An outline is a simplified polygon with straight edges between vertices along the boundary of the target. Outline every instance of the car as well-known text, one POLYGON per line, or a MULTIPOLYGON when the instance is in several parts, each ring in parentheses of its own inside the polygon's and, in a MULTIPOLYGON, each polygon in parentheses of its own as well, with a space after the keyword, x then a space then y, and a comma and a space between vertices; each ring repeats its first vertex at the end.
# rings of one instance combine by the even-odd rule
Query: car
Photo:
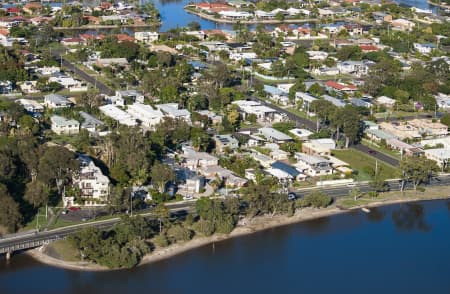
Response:
POLYGON ((68 213, 70 211, 68 210, 64 210, 60 213, 64 215, 68 213))
POLYGON ((292 201, 297 199, 297 194, 293 192, 289 192, 291 193, 288 193, 288 200, 291 200, 292 201))
POLYGON ((346 186, 349 187, 354 187, 357 185, 354 183, 347 183, 346 186))
POLYGON ((374 150, 368 150, 368 153, 371 154, 376 154, 378 153, 374 150))
POLYGON ((189 200, 193 199, 193 196, 191 195, 187 195, 183 197, 183 200, 189 200))
POLYGON ((72 207, 74 206, 68 208, 68 210, 72 211, 77 211, 82 209, 78 207, 72 207))

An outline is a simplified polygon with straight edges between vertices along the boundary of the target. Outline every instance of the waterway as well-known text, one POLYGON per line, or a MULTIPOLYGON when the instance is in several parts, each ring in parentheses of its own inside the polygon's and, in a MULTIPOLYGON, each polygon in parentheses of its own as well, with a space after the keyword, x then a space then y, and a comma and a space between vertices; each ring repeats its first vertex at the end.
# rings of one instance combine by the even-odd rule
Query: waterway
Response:
POLYGON ((450 293, 450 200, 440 200, 388 206, 378 208, 367 214, 359 210, 346 214, 323 218, 269 230, 215 244, 214 248, 210 245, 188 252, 170 259, 128 270, 108 272, 79 272, 50 267, 42 264, 23 254, 14 256, 8 265, 4 260, 0 262, 0 294, 15 293, 109 293, 253 293, 450 293))

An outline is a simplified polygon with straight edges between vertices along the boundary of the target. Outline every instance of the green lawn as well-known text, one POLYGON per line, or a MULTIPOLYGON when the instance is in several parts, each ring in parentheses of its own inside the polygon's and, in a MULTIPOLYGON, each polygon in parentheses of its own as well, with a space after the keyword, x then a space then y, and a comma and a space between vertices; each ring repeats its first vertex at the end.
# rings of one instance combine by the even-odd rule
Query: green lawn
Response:
POLYGON ((49 245, 59 257, 61 259, 65 261, 80 261, 79 254, 78 250, 70 244, 70 242, 66 240, 59 240, 54 242, 49 245))
MULTIPOLYGON (((376 165, 375 159, 369 155, 359 151, 351 149, 346 150, 334 150, 333 155, 338 158, 349 164, 352 169, 357 172, 354 176, 356 180, 363 181, 371 180, 370 169, 374 170, 376 165)), ((398 177, 398 169, 392 166, 378 160, 378 167, 382 174, 386 179, 398 177)))
POLYGON ((310 120, 314 120, 314 118, 308 117, 306 113, 306 112, 299 110, 294 107, 290 107, 290 108, 285 109, 290 112, 303 118, 309 119, 310 120))
POLYGON ((361 140, 361 144, 371 148, 372 149, 376 150, 378 152, 382 153, 386 155, 394 158, 400 160, 401 156, 399 151, 392 150, 384 148, 373 143, 366 139, 361 140))

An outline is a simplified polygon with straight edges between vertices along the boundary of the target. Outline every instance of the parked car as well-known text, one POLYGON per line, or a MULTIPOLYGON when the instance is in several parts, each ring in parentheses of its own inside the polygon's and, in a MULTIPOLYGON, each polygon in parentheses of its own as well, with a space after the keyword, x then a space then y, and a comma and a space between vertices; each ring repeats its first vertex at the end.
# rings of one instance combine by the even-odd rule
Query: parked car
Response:
POLYGON ((69 207, 68 210, 73 211, 77 211, 82 209, 78 207, 77 207, 69 207))
POLYGON ((292 201, 297 199, 297 194, 293 192, 289 192, 291 193, 288 193, 288 200, 291 200, 292 201))
POLYGON ((368 150, 368 153, 371 154, 375 154, 378 153, 374 150, 368 150))

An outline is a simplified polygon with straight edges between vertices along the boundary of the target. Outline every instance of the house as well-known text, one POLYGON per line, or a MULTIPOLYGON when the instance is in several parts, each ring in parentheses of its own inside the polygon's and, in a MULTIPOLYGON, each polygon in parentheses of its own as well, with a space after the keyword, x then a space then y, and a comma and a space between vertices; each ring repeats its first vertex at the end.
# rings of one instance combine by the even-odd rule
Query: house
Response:
POLYGON ((377 98, 376 99, 376 104, 385 106, 385 107, 389 108, 393 108, 395 106, 396 100, 386 96, 381 96, 377 98))
POLYGON ((393 30, 408 31, 412 31, 415 26, 415 23, 411 21, 404 19, 395 19, 390 22, 390 26, 391 25, 393 30))
POLYGON ((159 109, 154 109, 151 105, 147 105, 139 103, 135 103, 128 106, 126 112, 130 114, 134 119, 140 121, 142 126, 146 127, 153 130, 158 124, 160 124, 164 117, 164 115, 159 109))
POLYGON ((180 156, 182 160, 181 165, 194 171, 198 171, 200 167, 218 166, 218 158, 208 153, 204 152, 199 152, 195 151, 192 147, 188 146, 183 146, 182 148, 183 152, 180 156))
POLYGON ((269 98, 283 105, 287 105, 289 104, 289 100, 288 93, 276 87, 268 85, 264 85, 264 89, 263 87, 264 92, 268 95, 269 98))
POLYGON ((165 104, 161 104, 155 106, 159 109, 166 117, 169 117, 173 119, 178 119, 183 120, 188 123, 192 122, 191 121, 190 115, 191 115, 189 111, 185 109, 179 109, 179 105, 176 103, 169 103, 165 104))
MULTIPOLYGON (((99 167, 95 165, 94 161, 86 155, 79 155, 78 159, 80 163, 80 169, 78 173, 73 177, 74 185, 78 186, 81 192, 81 196, 85 202, 84 205, 104 205, 108 199, 110 191, 109 184, 110 186, 110 181, 108 177, 104 175, 99 167)), ((73 205, 74 199, 66 199, 65 206, 73 205), (72 202, 70 204, 67 202, 72 202)))
POLYGON ((373 106, 373 104, 370 99, 364 98, 354 98, 350 99, 350 102, 353 106, 358 107, 372 108, 373 106))
POLYGON ((312 60, 323 61, 327 59, 328 55, 328 53, 323 51, 307 51, 305 52, 309 55, 309 59, 312 60))
POLYGON ((77 80, 71 77, 61 73, 56 73, 47 80, 50 82, 54 82, 59 84, 65 88, 69 90, 69 92, 85 92, 89 89, 86 83, 80 80, 77 80))
POLYGON ((339 69, 340 74, 353 74, 359 77, 368 73, 369 66, 367 61, 353 61, 349 60, 349 61, 338 62, 337 65, 338 71, 339 69))
POLYGON ((444 109, 446 110, 450 109, 450 96, 448 95, 443 94, 441 93, 437 93, 439 94, 435 95, 436 102, 438 106, 440 109, 444 109))
POLYGON ((428 43, 414 43, 413 45, 415 50, 421 54, 427 55, 431 54, 432 51, 436 49, 436 47, 434 44, 428 43))
POLYGON ((121 124, 132 127, 138 125, 137 121, 133 116, 126 112, 113 105, 109 104, 108 105, 104 105, 99 107, 100 112, 116 121, 121 124))
POLYGON ((276 162, 272 163, 270 168, 266 169, 268 173, 282 181, 291 180, 296 180, 304 177, 301 173, 300 171, 299 171, 294 167, 281 161, 274 161, 276 162))
POLYGON ((72 103, 65 97, 61 95, 57 94, 50 94, 45 96, 44 97, 44 106, 45 106, 51 109, 63 108, 72 106, 72 103))
POLYGON ((307 93, 301 92, 296 92, 295 95, 295 99, 297 103, 300 102, 302 102, 302 109, 306 111, 307 113, 311 113, 310 108, 312 102, 318 100, 318 98, 316 98, 313 96, 307 93))
POLYGON ((268 127, 263 127, 265 128, 260 128, 258 131, 260 135, 264 136, 269 142, 279 143, 283 143, 287 142, 292 141, 291 137, 275 129, 268 127))
POLYGON ((204 189, 205 183, 205 178, 206 177, 197 175, 193 177, 191 177, 186 179, 185 188, 187 190, 182 190, 185 191, 187 193, 202 193, 200 192, 204 189))
POLYGON ((304 173, 312 177, 327 175, 333 174, 332 162, 319 156, 314 155, 310 155, 303 153, 295 153, 295 159, 298 161, 296 165, 297 169, 305 171, 304 173))
POLYGON ((227 11, 220 11, 219 14, 221 17, 221 18, 233 20, 243 20, 248 19, 253 17, 253 14, 250 13, 245 11, 235 11, 229 10, 227 11))
POLYGON ((265 19, 263 20, 274 19, 276 16, 277 15, 271 12, 267 12, 260 10, 255 10, 255 17, 259 19, 265 19))
POLYGON ((412 119, 414 120, 410 120, 406 123, 411 126, 417 129, 420 134, 424 137, 444 137, 448 135, 448 126, 444 124, 438 122, 434 122, 430 119, 412 119))
POLYGON ((60 67, 54 66, 45 67, 47 66, 43 67, 40 67, 35 70, 36 72, 41 74, 45 76, 49 76, 60 72, 60 67))
POLYGON ((355 85, 332 81, 327 81, 325 84, 327 90, 333 90, 339 92, 353 93, 354 92, 358 89, 357 88, 355 85))
POLYGON ((78 112, 83 119, 83 121, 81 124, 81 128, 84 129, 85 129, 91 133, 95 133, 97 131, 98 127, 100 127, 104 125, 104 123, 95 117, 83 111, 78 112))
POLYGON ((262 123, 269 122, 273 123, 274 122, 280 122, 284 120, 286 116, 284 113, 281 113, 274 109, 265 105, 262 105, 259 101, 243 100, 236 100, 231 103, 237 105, 239 110, 242 115, 244 120, 248 118, 249 115, 255 115, 258 122, 262 123))
POLYGON ((303 141, 308 140, 309 136, 313 134, 314 133, 306 129, 302 129, 296 128, 288 131, 298 138, 303 141))
POLYGON ((82 45, 83 41, 81 38, 65 38, 61 40, 61 44, 66 47, 73 46, 77 46, 82 45))
POLYGON ((43 106, 39 103, 33 100, 27 99, 19 99, 15 102, 17 102, 22 105, 27 112, 32 113, 40 113, 44 112, 44 106, 43 106))
POLYGON ((382 130, 393 135, 395 137, 401 140, 410 139, 421 139, 422 135, 421 134, 417 128, 407 123, 395 122, 381 122, 379 125, 382 130))
POLYGON ((134 35, 134 39, 137 41, 142 42, 146 44, 155 42, 156 41, 159 39, 159 34, 158 32, 154 32, 146 31, 144 32, 135 32, 134 35))
POLYGON ((399 140, 395 138, 391 138, 386 141, 387 146, 392 149, 395 150, 399 150, 401 154, 403 154, 406 156, 419 156, 423 154, 423 150, 421 148, 415 147, 409 144, 399 140))
POLYGON ((372 12, 372 16, 376 22, 380 23, 385 22, 392 22, 392 15, 389 15, 389 14, 377 11, 376 12, 372 12))
POLYGON ((21 90, 24 94, 29 94, 38 93, 40 92, 38 88, 37 90, 37 81, 25 81, 18 84, 21 90))
POLYGON ((8 94, 12 93, 13 89, 13 83, 11 81, 7 80, 3 81, 0 81, 0 94, 8 94))
POLYGON ((26 13, 32 15, 42 10, 43 9, 43 5, 41 3, 37 2, 29 2, 23 6, 22 10, 26 13))
POLYGON ((140 92, 136 90, 126 90, 122 91, 116 91, 115 96, 119 99, 123 99, 121 100, 125 101, 125 104, 129 104, 133 102, 144 103, 144 95, 140 92))
POLYGON ((366 136, 371 140, 378 142, 381 142, 383 139, 386 143, 387 141, 387 140, 395 138, 395 136, 382 130, 378 129, 369 129, 371 128, 365 130, 365 132, 366 136))
POLYGON ((347 103, 344 101, 338 98, 333 97, 329 95, 322 95, 323 99, 330 102, 331 103, 335 106, 339 108, 343 108, 347 103))
POLYGON ((5 29, 0 29, 0 45, 4 47, 11 47, 13 44, 13 40, 10 36, 9 30, 5 29))
POLYGON ((335 149, 336 145, 335 141, 330 138, 320 138, 322 139, 317 139, 309 140, 308 142, 304 142, 302 145, 302 152, 309 155, 327 156, 331 155, 331 150, 335 149))
POLYGON ((450 161, 450 149, 444 148, 438 148, 434 149, 428 149, 424 150, 425 157, 426 157, 431 160, 434 160, 438 165, 440 167, 443 169, 447 167, 450 161))
POLYGON ((215 142, 216 150, 216 152, 221 153, 225 152, 227 150, 232 151, 238 148, 239 144, 238 140, 230 135, 215 135, 213 138, 215 142))
POLYGON ((117 66, 124 67, 128 67, 129 64, 126 58, 100 58, 96 60, 95 64, 99 67, 101 68, 106 67, 110 67, 114 65, 117 66))
POLYGON ((51 130, 55 133, 59 135, 64 134, 78 134, 80 125, 78 121, 72 119, 68 119, 61 116, 54 115, 50 117, 51 123, 51 130))

